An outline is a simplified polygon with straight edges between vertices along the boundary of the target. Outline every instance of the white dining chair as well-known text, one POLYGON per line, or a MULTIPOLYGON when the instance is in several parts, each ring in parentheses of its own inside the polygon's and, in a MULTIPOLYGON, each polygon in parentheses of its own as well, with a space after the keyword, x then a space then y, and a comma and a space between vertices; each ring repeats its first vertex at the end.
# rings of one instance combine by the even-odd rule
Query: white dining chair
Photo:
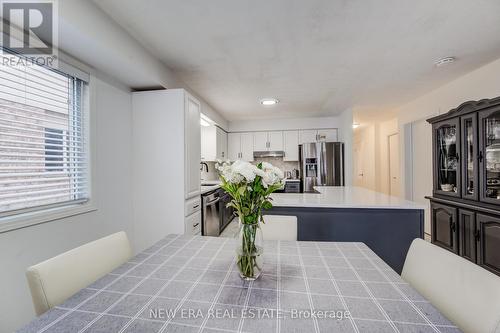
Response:
POLYGON ((500 333, 500 277, 495 275, 475 264, 459 256, 421 239, 415 239, 412 243, 406 258, 401 276, 406 281, 460 329, 466 333, 500 333))
POLYGON ((265 215, 263 216, 264 222, 260 224, 264 240, 276 240, 297 241, 297 216, 265 215))
POLYGON ((26 274, 36 314, 40 315, 53 307, 62 303, 71 296, 121 265, 130 259, 132 255, 132 250, 126 233, 122 231, 83 245, 35 265, 28 268, 26 274))

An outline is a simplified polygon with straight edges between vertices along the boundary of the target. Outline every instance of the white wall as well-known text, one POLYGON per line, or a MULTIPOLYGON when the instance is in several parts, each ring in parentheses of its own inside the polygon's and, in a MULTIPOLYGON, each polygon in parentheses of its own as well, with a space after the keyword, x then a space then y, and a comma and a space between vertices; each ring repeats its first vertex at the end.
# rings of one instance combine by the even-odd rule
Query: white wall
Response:
MULTIPOLYGON (((425 119, 440 114, 445 113, 466 101, 497 97, 500 93, 500 60, 496 60, 445 85, 402 106, 398 110, 402 164, 401 171, 414 170, 410 172, 401 172, 402 188, 401 193, 406 193, 407 199, 428 203, 424 196, 432 194, 432 179, 431 175, 432 161, 430 138, 432 134, 431 126, 424 123, 425 119), (415 134, 410 133, 413 126, 415 134)), ((426 232, 430 228, 426 220, 426 232)))
POLYGON ((353 130, 352 126, 353 122, 353 109, 347 109, 340 114, 339 119, 339 141, 344 142, 345 156, 344 155, 345 163, 345 185, 350 187, 353 183, 353 130))
POLYGON ((343 126, 341 117, 307 117, 305 118, 291 118, 269 119, 234 121, 229 122, 229 132, 261 131, 284 130, 311 129, 338 128, 343 126))
POLYGON ((0 332, 10 332, 30 321, 35 316, 27 283, 24 275, 27 267, 85 243, 124 229, 129 236, 133 236, 132 224, 131 143, 131 95, 127 89, 106 82, 100 78, 91 77, 96 85, 96 138, 97 144, 95 177, 97 177, 97 211, 12 231, 0 234, 0 332))

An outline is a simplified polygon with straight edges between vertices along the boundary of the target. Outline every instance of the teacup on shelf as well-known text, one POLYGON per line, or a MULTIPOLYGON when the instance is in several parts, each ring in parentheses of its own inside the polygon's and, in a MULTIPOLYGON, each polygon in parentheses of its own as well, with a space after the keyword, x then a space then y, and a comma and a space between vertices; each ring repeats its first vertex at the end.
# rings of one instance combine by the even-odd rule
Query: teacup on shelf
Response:
POLYGON ((454 185, 452 184, 441 184, 440 186, 442 191, 449 192, 453 190, 454 189, 454 185))

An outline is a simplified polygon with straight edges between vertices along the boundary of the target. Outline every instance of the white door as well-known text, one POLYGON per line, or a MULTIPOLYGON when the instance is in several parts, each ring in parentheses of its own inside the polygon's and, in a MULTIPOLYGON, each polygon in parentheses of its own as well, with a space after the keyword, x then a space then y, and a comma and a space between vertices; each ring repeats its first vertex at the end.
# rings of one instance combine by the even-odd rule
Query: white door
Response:
POLYGON ((389 142, 389 171, 390 191, 390 195, 395 196, 399 196, 400 190, 400 170, 399 147, 399 134, 394 134, 389 136, 388 140, 389 142))
POLYGON ((253 133, 241 133, 241 159, 245 161, 252 161, 254 160, 253 156, 254 146, 253 147, 254 142, 253 137, 253 133))
POLYGON ((201 145, 200 112, 200 103, 190 95, 186 93, 185 105, 186 109, 185 118, 185 168, 186 172, 185 185, 185 198, 189 198, 200 194, 200 169, 201 145))
POLYGON ((299 144, 310 143, 316 142, 317 140, 317 130, 300 130, 299 135, 299 144))
POLYGON ((228 141, 228 159, 232 161, 234 161, 240 159, 241 145, 240 140, 241 136, 240 133, 228 133, 227 139, 228 141))
POLYGON ((283 132, 284 142, 284 152, 285 154, 283 158, 284 161, 298 161, 299 159, 299 151, 298 147, 299 143, 299 135, 298 131, 285 131, 283 132))
POLYGON ((270 151, 283 151, 283 132, 281 131, 276 131, 272 132, 268 132, 268 140, 269 144, 268 147, 270 151))
POLYGON ((254 133, 253 134, 253 147, 254 151, 265 151, 269 150, 268 142, 269 143, 268 137, 268 133, 266 132, 256 132, 254 133))
POLYGON ((337 142, 338 140, 337 129, 322 129, 318 130, 318 138, 320 141, 331 142, 337 142))

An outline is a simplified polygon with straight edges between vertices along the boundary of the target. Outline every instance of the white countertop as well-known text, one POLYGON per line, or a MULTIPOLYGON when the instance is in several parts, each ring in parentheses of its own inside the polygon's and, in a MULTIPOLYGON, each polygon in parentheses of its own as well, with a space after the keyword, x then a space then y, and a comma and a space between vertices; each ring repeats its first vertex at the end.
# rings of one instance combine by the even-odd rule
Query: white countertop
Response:
POLYGON ((202 185, 200 188, 200 195, 202 195, 209 192, 217 189, 220 188, 220 184, 215 184, 213 185, 202 185))
POLYGON ((421 204, 359 187, 319 186, 314 189, 321 193, 275 193, 271 194, 273 206, 280 207, 305 207, 328 208, 368 208, 391 209, 425 209, 426 207, 421 204))

